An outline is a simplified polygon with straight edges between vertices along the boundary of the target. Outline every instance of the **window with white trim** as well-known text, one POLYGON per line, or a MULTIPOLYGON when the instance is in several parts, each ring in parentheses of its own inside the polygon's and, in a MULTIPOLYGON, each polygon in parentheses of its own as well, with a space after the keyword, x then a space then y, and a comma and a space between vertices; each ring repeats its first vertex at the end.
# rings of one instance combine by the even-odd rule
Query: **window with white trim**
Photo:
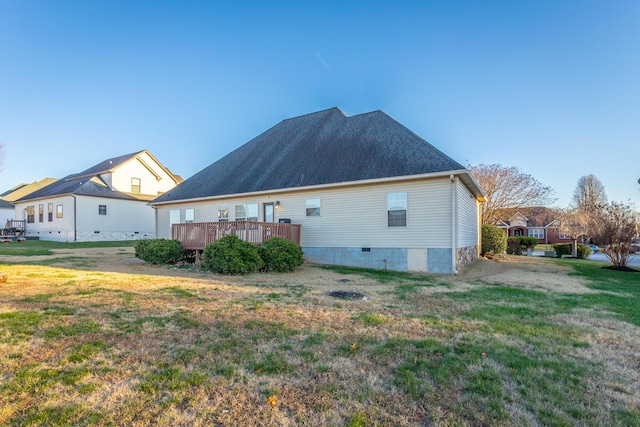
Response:
POLYGON ((35 221, 35 206, 33 205, 29 206, 27 206, 27 223, 34 223, 35 221))
POLYGON ((190 223, 194 222, 195 218, 195 209, 191 208, 189 208, 185 210, 185 221, 186 223, 190 223))
POLYGON ((249 204, 235 205, 235 221, 258 221, 259 204, 255 203, 256 204, 249 204))
POLYGON ((43 204, 39 204, 39 221, 40 223, 44 222, 44 206, 43 204))
POLYGON ((218 210, 218 221, 221 222, 228 222, 228 216, 229 210, 228 206, 223 206, 225 207, 219 207, 218 210))
POLYGON ((307 199, 305 203, 306 215, 307 216, 320 216, 321 212, 321 201, 320 197, 315 199, 307 199))
POLYGON ((139 178, 132 177, 131 180, 131 193, 137 193, 137 194, 141 193, 141 179, 139 178))
POLYGON ((105 205, 99 205, 98 214, 101 215, 107 215, 107 206, 105 205))
POLYGON ((528 236, 530 237, 534 237, 540 239, 544 239, 545 235, 544 228, 529 228, 528 231, 528 236))
POLYGON ((56 205, 56 218, 63 218, 63 205, 56 205))
POLYGON ((397 193, 387 193, 387 207, 388 227, 406 227, 407 205, 407 192, 399 192, 397 193))
POLYGON ((170 210, 170 225, 175 224, 179 224, 180 222, 180 210, 178 209, 174 210, 170 210))
POLYGON ((48 222, 52 222, 53 220, 53 203, 48 203, 48 222))

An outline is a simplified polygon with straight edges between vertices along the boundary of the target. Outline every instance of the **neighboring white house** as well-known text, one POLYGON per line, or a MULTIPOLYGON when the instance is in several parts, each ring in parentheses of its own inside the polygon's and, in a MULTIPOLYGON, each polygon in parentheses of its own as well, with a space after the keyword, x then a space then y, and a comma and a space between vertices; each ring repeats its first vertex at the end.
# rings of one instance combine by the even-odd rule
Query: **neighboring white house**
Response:
POLYGON ((8 220, 12 220, 14 216, 14 208, 9 202, 4 200, 0 197, 0 228, 4 227, 4 226, 8 220))
POLYGON ((198 173, 150 203, 157 209, 157 237, 171 238, 171 224, 189 222, 234 221, 242 220, 268 222, 290 221, 301 225, 300 244, 308 261, 316 263, 435 273, 455 273, 478 257, 480 241, 480 205, 484 197, 477 183, 469 171, 383 112, 379 111, 348 117, 337 107, 283 121, 198 173))
POLYGON ((82 172, 70 175, 29 194, 13 202, 18 218, 26 220, 26 237, 36 236, 43 240, 68 241, 88 241, 121 240, 152 238, 156 236, 155 211, 147 204, 150 200, 173 188, 181 181, 180 177, 173 174, 146 150, 135 153, 108 159, 82 172))

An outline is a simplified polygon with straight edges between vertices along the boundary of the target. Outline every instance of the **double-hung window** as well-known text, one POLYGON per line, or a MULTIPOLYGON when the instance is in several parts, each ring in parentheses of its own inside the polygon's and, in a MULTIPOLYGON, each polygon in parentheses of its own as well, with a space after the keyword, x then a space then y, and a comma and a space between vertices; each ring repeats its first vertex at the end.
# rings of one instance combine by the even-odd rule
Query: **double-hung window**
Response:
POLYGON ((221 222, 228 222, 228 216, 229 210, 228 206, 223 206, 225 207, 219 207, 218 210, 218 221, 221 222))
POLYGON ((396 193, 387 193, 387 211, 388 227, 405 227, 407 218, 407 192, 398 192, 396 193))
POLYGON ((178 209, 174 210, 170 210, 170 225, 175 224, 179 224, 180 222, 180 210, 178 209))
POLYGON ((52 222, 53 220, 53 203, 48 203, 48 222, 52 222))
POLYGON ((99 205, 98 214, 101 215, 107 215, 107 206, 105 205, 99 205))
POLYGON ((31 205, 32 206, 27 206, 27 223, 34 223, 35 221, 35 206, 31 205))
POLYGON ((257 203, 253 204, 249 204, 235 205, 235 221, 258 221, 258 216, 259 208, 257 203))
POLYGON ((141 193, 141 179, 132 177, 131 180, 131 193, 135 193, 137 194, 141 193))
POLYGON ((530 237, 534 237, 539 239, 543 239, 544 237, 544 229, 542 228, 529 228, 528 231, 528 236, 530 237))
POLYGON ((39 204, 39 221, 40 223, 44 222, 44 206, 43 204, 39 204))
POLYGON ((193 208, 189 208, 185 210, 185 221, 186 223, 190 223, 194 222, 195 218, 195 211, 193 208))

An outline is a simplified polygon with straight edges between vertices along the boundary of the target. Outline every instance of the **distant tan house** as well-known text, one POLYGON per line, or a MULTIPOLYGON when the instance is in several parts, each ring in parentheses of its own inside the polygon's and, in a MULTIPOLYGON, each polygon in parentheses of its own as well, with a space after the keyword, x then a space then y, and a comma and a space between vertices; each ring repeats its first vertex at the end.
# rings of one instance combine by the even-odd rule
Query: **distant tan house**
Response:
POLYGON ((46 178, 39 181, 28 184, 24 183, 19 184, 6 191, 0 195, 0 228, 4 226, 8 220, 21 219, 21 215, 16 215, 16 211, 12 203, 19 199, 28 195, 56 181, 56 178, 46 178))
POLYGON ((559 230, 559 222, 560 212, 554 209, 543 207, 527 207, 529 208, 509 209, 504 209, 498 212, 497 226, 505 231, 508 237, 521 236, 525 236, 538 238, 540 243, 546 243, 550 244, 561 243, 571 243, 572 239, 568 236, 561 234, 559 230))

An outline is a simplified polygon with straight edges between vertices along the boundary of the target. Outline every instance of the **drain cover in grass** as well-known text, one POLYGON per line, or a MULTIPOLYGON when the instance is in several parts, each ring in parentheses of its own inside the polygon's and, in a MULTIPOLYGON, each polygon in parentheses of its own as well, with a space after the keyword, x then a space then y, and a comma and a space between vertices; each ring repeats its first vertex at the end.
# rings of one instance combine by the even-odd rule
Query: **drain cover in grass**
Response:
POLYGON ((331 291, 327 293, 327 294, 332 297, 345 300, 355 300, 357 299, 364 300, 368 299, 366 295, 358 292, 344 291, 331 291))

